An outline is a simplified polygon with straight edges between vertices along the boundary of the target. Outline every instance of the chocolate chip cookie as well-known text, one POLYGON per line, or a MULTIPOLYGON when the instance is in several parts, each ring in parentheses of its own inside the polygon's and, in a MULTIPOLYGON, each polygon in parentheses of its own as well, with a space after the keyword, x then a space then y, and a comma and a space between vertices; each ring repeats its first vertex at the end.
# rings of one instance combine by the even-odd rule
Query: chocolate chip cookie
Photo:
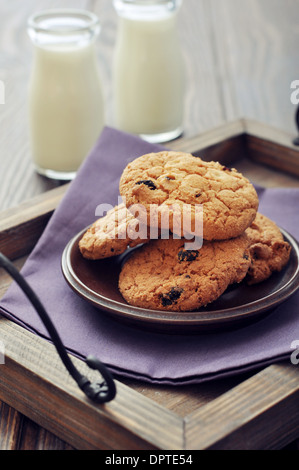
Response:
POLYGON ((250 249, 251 265, 248 271, 247 278, 248 285, 252 285, 264 281, 270 277, 273 272, 280 272, 286 265, 288 263, 291 251, 291 247, 288 242, 285 241, 279 227, 271 220, 262 214, 258 213, 255 220, 252 224, 246 231, 250 244, 250 249))
POLYGON ((133 247, 142 243, 146 243, 149 239, 147 226, 142 227, 139 222, 126 208, 124 204, 120 204, 112 209, 104 216, 98 219, 84 234, 79 243, 79 248, 81 253, 85 258, 93 260, 105 258, 122 254, 128 247, 133 247))
POLYGON ((120 180, 120 193, 128 209, 137 204, 145 207, 145 218, 138 217, 142 222, 152 226, 156 225, 165 229, 168 225, 173 233, 185 237, 189 233, 195 236, 201 236, 206 240, 221 240, 239 236, 248 228, 255 218, 258 207, 258 196, 252 184, 241 174, 234 169, 230 169, 217 162, 206 162, 199 158, 187 153, 168 151, 162 151, 141 156, 128 164, 124 170, 120 180), (190 210, 190 226, 186 227, 182 215, 187 205, 190 210), (199 206, 203 208, 201 225, 196 218, 196 210, 199 206), (197 233, 197 226, 202 227, 203 233, 197 233))
POLYGON ((230 284, 242 282, 251 264, 248 247, 249 242, 245 234, 236 238, 222 241, 204 242, 200 250, 185 250, 185 239, 168 239, 151 240, 148 244, 136 249, 124 264, 119 277, 119 288, 122 295, 129 304, 140 307, 149 309, 175 311, 192 311, 204 306, 217 299, 226 289, 230 284))

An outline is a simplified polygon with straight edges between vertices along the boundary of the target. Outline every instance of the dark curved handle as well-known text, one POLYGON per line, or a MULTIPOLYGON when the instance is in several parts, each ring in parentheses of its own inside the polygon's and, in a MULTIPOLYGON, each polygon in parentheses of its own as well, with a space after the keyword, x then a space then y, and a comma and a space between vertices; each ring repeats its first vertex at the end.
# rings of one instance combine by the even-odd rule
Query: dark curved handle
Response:
POLYGON ((102 376, 103 380, 100 382, 95 382, 91 383, 88 378, 82 375, 76 368, 70 358, 60 338, 56 329, 40 300, 24 278, 6 256, 0 253, 0 266, 6 270, 16 282, 32 304, 42 320, 47 329, 59 355, 66 368, 70 374, 77 383, 80 388, 89 398, 98 403, 102 403, 110 401, 116 396, 116 386, 111 374, 107 369, 105 365, 96 358, 92 356, 88 356, 85 360, 86 364, 92 369, 98 370, 102 376))
POLYGON ((105 366, 95 357, 90 355, 86 359, 87 365, 92 369, 98 370, 101 374, 105 381, 101 384, 95 383, 89 383, 83 387, 83 391, 92 399, 98 402, 104 402, 111 401, 115 397, 116 393, 116 388, 115 383, 112 376, 105 366))
POLYGON ((294 145, 299 146, 299 107, 298 105, 297 110, 295 114, 295 120, 297 128, 298 135, 293 141, 294 145))

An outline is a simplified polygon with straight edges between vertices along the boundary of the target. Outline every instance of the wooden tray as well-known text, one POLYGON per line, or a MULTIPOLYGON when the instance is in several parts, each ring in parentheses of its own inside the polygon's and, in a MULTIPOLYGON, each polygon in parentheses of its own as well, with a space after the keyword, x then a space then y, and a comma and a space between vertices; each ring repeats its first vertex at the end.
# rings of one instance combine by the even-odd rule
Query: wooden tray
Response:
MULTIPOLYGON (((289 361, 267 367, 261 370, 228 379, 209 382, 200 385, 179 387, 149 385, 145 383, 121 378, 116 379, 117 395, 113 401, 104 405, 96 405, 87 399, 65 369, 54 347, 42 338, 31 333, 0 316, 0 339, 5 346, 5 364, 1 365, 0 384, 0 399, 77 449, 123 449, 128 450, 143 449, 178 450, 209 449, 280 449, 299 437, 299 366, 295 366, 289 361)), ((266 186, 278 186, 299 187, 299 149, 292 144, 292 136, 249 120, 239 120, 191 139, 180 139, 168 145, 173 149, 190 152, 207 160, 217 160, 227 165, 232 165, 256 183, 266 186)), ((15 208, 2 212, 0 216, 0 251, 14 261, 15 265, 20 269, 67 189, 68 184, 48 192, 15 208)), ((12 280, 4 272, 0 272, 0 298, 4 293, 12 280)), ((82 361, 72 358, 76 366, 91 378, 91 373, 82 361)))

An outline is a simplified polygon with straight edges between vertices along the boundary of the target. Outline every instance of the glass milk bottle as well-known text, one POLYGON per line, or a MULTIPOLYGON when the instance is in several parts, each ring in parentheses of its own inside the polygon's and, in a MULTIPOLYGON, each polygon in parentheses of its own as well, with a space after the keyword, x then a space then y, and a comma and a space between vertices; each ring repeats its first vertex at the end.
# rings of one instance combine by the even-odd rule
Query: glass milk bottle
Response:
POLYGON ((184 84, 184 69, 178 34, 177 16, 182 0, 158 0, 154 1, 144 0, 114 0, 114 6, 118 16, 118 31, 114 56, 113 71, 113 88, 115 123, 115 127, 127 132, 139 135, 146 140, 152 142, 166 142, 179 136, 183 130, 184 84))
POLYGON ((32 156, 37 172, 48 177, 61 180, 69 180, 74 177, 80 165, 96 141, 104 125, 104 107, 101 82, 95 50, 95 40, 99 33, 100 27, 98 18, 90 12, 78 10, 49 10, 37 14, 31 17, 28 22, 28 33, 34 45, 34 58, 32 72, 29 87, 29 116, 32 156))

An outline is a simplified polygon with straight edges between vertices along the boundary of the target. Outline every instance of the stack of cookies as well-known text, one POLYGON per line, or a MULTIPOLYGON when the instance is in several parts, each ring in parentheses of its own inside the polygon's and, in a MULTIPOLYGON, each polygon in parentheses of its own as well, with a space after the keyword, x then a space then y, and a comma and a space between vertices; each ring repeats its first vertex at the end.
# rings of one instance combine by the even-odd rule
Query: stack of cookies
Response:
POLYGON ((205 306, 220 297, 230 285, 244 281, 251 285, 265 281, 275 271, 279 271, 288 263, 291 248, 274 222, 258 212, 259 201, 255 189, 248 179, 237 171, 226 167, 217 162, 206 162, 188 153, 163 151, 144 155, 134 160, 124 169, 119 186, 122 202, 93 224, 85 233, 79 243, 81 254, 90 261, 123 254, 130 247, 135 247, 123 265, 119 279, 119 288, 122 295, 129 304, 143 308, 174 311, 193 311, 205 306), (182 217, 188 207, 188 218, 182 217), (187 219, 190 223, 188 227, 183 225, 187 219))

